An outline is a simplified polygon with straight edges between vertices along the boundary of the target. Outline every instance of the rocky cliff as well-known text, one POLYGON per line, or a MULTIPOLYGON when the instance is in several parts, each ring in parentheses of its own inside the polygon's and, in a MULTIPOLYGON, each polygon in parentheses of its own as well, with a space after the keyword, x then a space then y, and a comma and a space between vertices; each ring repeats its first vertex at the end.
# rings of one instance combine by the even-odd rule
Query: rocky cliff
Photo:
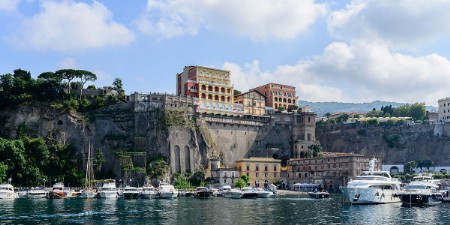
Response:
POLYGON ((388 126, 384 125, 374 126, 366 126, 359 124, 349 124, 318 126, 316 129, 316 136, 325 151, 338 152, 349 152, 366 154, 376 156, 382 158, 384 164, 403 164, 410 161, 427 159, 431 160, 438 166, 446 166, 450 165, 450 124, 409 124, 406 123, 402 124, 388 126))

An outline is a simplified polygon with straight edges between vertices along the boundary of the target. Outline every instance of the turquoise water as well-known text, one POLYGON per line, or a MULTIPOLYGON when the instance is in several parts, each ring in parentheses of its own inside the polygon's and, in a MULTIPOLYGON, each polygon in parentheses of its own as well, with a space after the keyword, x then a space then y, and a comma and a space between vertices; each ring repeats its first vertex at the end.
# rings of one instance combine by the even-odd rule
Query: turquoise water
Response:
POLYGON ((350 205, 342 204, 341 196, 337 195, 327 199, 311 199, 306 197, 286 196, 270 199, 229 199, 223 198, 199 199, 188 197, 182 197, 173 200, 151 199, 126 200, 122 199, 115 200, 97 199, 28 199, 0 200, 0 224, 450 224, 450 203, 429 207, 404 207, 399 204, 377 205, 350 205))

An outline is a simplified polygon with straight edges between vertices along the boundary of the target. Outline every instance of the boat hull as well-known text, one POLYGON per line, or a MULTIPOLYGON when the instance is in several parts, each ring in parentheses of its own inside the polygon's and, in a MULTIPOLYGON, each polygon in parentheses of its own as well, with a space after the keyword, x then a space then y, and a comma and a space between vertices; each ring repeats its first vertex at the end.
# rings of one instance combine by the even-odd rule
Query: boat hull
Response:
POLYGON ((342 194, 345 199, 352 204, 379 204, 396 203, 400 203, 401 201, 395 190, 389 189, 369 188, 365 188, 341 187, 342 194))
POLYGON ((441 194, 439 193, 431 193, 427 194, 415 193, 401 193, 403 194, 399 194, 399 196, 401 200, 404 205, 434 205, 442 203, 443 198, 441 194))
POLYGON ((141 192, 141 198, 144 199, 152 199, 157 197, 157 193, 147 193, 143 192, 142 194, 141 192))
POLYGON ((159 198, 166 199, 170 199, 175 198, 179 195, 178 194, 177 192, 159 192, 159 198))
POLYGON ((134 193, 125 193, 124 191, 123 195, 124 199, 138 199, 140 195, 139 195, 138 191, 137 193, 132 192, 134 193))
POLYGON ((90 190, 85 190, 81 192, 81 198, 93 198, 97 197, 97 192, 90 190))
POLYGON ((0 199, 13 199, 18 198, 18 194, 14 192, 0 192, 0 199))
POLYGON ((118 197, 117 191, 100 191, 99 193, 99 197, 101 198, 112 199, 117 199, 118 197))
POLYGON ((201 192, 197 192, 195 197, 200 198, 204 198, 202 199, 209 198, 214 195, 213 194, 211 191, 199 191, 201 192))
POLYGON ((308 192, 308 194, 311 198, 320 199, 324 198, 328 198, 330 194, 327 192, 308 192))

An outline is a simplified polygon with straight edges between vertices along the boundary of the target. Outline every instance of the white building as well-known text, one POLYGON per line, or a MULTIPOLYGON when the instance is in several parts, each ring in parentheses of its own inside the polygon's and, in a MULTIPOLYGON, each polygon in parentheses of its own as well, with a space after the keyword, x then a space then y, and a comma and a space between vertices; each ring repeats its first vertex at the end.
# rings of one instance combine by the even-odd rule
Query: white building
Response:
POLYGON ((391 175, 392 174, 403 173, 404 171, 404 165, 398 164, 400 165, 382 165, 382 171, 389 171, 391 175))

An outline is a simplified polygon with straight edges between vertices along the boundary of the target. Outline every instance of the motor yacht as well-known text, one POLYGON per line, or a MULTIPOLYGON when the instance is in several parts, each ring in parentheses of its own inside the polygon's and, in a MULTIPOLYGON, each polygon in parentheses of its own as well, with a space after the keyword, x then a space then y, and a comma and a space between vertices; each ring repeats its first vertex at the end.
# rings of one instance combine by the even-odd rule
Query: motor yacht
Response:
POLYGON ((100 198, 115 199, 119 198, 118 197, 118 189, 117 189, 115 180, 109 179, 110 180, 105 180, 102 185, 98 192, 100 198))
POLYGON ((141 194, 141 198, 144 199, 149 199, 156 198, 158 194, 157 190, 152 186, 151 185, 149 186, 144 186, 142 189, 141 194))
POLYGON ((196 193, 195 197, 200 198, 208 198, 212 196, 213 194, 213 193, 209 188, 205 187, 197 187, 196 189, 196 193))
POLYGON ((138 199, 140 196, 141 191, 136 187, 128 186, 126 186, 122 194, 125 200, 126 199, 138 199))
POLYGON ((49 192, 47 197, 51 199, 57 199, 66 198, 67 194, 67 192, 65 192, 64 185, 62 182, 59 182, 54 184, 51 191, 49 192))
POLYGON ((13 199, 18 198, 18 192, 17 194, 14 190, 14 187, 10 184, 0 184, 0 199, 13 199))
POLYGON ((40 198, 46 198, 47 194, 48 196, 48 191, 43 187, 35 187, 37 188, 33 188, 27 192, 27 198, 33 198, 31 199, 40 198))
POLYGON ((174 186, 170 184, 165 183, 161 183, 158 189, 158 197, 161 198, 176 198, 178 195, 178 190, 174 188, 174 186))
POLYGON ((400 190, 401 182, 397 179, 392 177, 388 171, 374 171, 375 163, 376 159, 371 159, 369 162, 369 171, 364 171, 362 175, 356 177, 356 179, 348 182, 347 186, 341 187, 340 188, 345 199, 352 204, 374 204, 395 203, 399 203, 400 199, 397 194, 400 190))
POLYGON ((440 181, 439 180, 435 180, 430 176, 421 176, 421 175, 413 178, 412 182, 407 185, 403 191, 398 194, 401 200, 404 205, 433 205, 442 203, 443 199, 443 193, 438 190, 440 181))

